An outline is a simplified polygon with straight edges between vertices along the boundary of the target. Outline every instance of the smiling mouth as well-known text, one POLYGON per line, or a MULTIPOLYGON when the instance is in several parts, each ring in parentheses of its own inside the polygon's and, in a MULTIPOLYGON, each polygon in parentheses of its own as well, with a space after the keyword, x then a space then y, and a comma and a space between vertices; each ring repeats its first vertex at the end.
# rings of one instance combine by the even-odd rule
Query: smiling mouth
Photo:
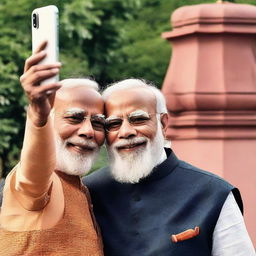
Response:
POLYGON ((67 147, 77 152, 81 153, 90 152, 94 151, 95 148, 90 146, 85 145, 81 145, 77 144, 67 143, 67 147))
POLYGON ((128 144, 123 146, 117 147, 117 150, 123 151, 121 150, 127 151, 131 151, 137 148, 144 146, 146 146, 147 141, 146 143, 146 141, 144 142, 132 144, 128 144))

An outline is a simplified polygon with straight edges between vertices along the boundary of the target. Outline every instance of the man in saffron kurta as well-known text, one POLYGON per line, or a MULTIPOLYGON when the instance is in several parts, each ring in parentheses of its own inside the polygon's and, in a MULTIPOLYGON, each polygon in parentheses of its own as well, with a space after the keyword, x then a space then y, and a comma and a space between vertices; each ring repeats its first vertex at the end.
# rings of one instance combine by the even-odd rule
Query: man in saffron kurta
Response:
POLYGON ((103 256, 102 243, 100 234, 93 216, 89 194, 86 187, 82 185, 79 175, 88 172, 105 138, 103 113, 104 105, 101 97, 97 90, 97 83, 88 79, 68 79, 58 83, 40 85, 40 82, 57 74, 60 68, 60 63, 46 65, 38 64, 45 56, 44 49, 47 43, 43 43, 39 48, 25 63, 24 73, 20 80, 29 102, 25 135, 20 161, 6 179, 3 195, 3 201, 0 218, 0 254, 6 256, 63 255, 82 256, 80 255, 103 256))

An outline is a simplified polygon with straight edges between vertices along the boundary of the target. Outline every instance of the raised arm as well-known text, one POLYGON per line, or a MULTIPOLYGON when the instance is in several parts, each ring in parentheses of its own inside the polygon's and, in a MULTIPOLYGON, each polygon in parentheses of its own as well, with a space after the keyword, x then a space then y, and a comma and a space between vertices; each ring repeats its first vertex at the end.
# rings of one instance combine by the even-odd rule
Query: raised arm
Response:
POLYGON ((47 55, 44 49, 47 43, 46 42, 41 45, 35 53, 26 60, 23 74, 20 79, 21 84, 27 96, 29 103, 27 114, 27 120, 23 146, 21 156, 20 163, 16 171, 15 188, 22 195, 31 196, 35 198, 42 196, 50 187, 52 174, 55 168, 55 148, 54 135, 50 115, 56 91, 60 88, 60 83, 55 83, 40 85, 40 82, 57 74, 61 65, 60 63, 48 64, 43 65, 38 63, 47 55))

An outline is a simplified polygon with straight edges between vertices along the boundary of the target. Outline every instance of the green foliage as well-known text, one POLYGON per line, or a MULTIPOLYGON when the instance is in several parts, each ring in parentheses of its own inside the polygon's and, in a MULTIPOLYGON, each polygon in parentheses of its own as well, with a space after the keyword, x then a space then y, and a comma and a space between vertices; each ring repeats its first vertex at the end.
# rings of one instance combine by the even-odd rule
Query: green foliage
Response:
POLYGON ((103 86, 107 83, 111 82, 111 78, 109 72, 108 67, 113 65, 112 60, 116 50, 120 47, 121 43, 119 38, 120 24, 130 21, 133 17, 133 14, 140 5, 140 1, 138 0, 121 1, 115 0, 110 1, 106 0, 94 0, 94 11, 98 13, 101 22, 92 27, 93 32, 93 36, 92 40, 85 40, 83 43, 83 47, 87 55, 90 68, 90 74, 95 77, 103 86))
MULTIPOLYGON (((24 60, 31 55, 31 35, 30 16, 33 9, 43 6, 54 4, 59 8, 60 18, 60 58, 63 65, 61 72, 61 78, 74 77, 92 76, 103 86, 114 81, 130 77, 142 77, 152 81, 161 87, 171 54, 171 46, 167 41, 161 38, 161 32, 171 31, 170 15, 177 8, 186 5, 217 2, 213 0, 206 1, 202 0, 99 0, 39 0, 35 1, 25 0, 1 0, 0 5, 0 166, 0 174, 4 170, 3 176, 17 163, 22 143, 24 129, 26 100, 19 83, 19 77, 23 72, 24 60)), ((105 165, 107 160, 104 149, 94 169, 105 165)), ((246 3, 256 5, 256 0, 236 0, 236 3, 246 3)))
MULTIPOLYGON (((23 45, 28 45, 28 40, 21 31, 17 29, 17 22, 14 21, 18 19, 25 13, 18 12, 18 6, 14 6, 11 10, 8 3, 6 1, 6 5, 1 4, 0 9, 0 25, 1 29, 0 48, 0 124, 0 150, 2 166, 8 169, 13 166, 12 158, 13 159, 17 160, 19 150, 17 149, 21 147, 21 141, 18 137, 22 137, 24 121, 24 99, 22 91, 18 83, 19 79, 19 75, 22 71, 24 56, 28 56, 28 52, 24 49, 23 45)), ((27 28, 21 23, 21 29, 25 32, 27 28)))
POLYGON ((108 164, 108 158, 106 148, 104 144, 101 148, 97 162, 93 165, 91 170, 90 173, 103 167, 103 166, 107 166, 108 164))
POLYGON ((134 14, 134 19, 128 22, 121 21, 118 25, 120 28, 119 34, 120 46, 111 56, 111 63, 113 64, 106 67, 111 80, 117 80, 129 77, 142 77, 148 80, 154 81, 158 85, 160 86, 163 80, 166 69, 169 62, 170 54, 170 47, 168 42, 161 38, 161 33, 167 30, 170 30, 170 26, 169 19, 171 11, 171 1, 165 0, 159 1, 149 0, 147 1, 143 1, 141 7, 134 14))
POLYGON ((93 35, 93 31, 92 29, 95 24, 100 26, 101 22, 101 21, 98 16, 102 14, 102 11, 92 12, 93 5, 92 1, 84 1, 76 0, 69 3, 64 6, 64 8, 61 23, 64 29, 64 30, 69 38, 77 38, 80 42, 85 39, 92 39, 93 35))

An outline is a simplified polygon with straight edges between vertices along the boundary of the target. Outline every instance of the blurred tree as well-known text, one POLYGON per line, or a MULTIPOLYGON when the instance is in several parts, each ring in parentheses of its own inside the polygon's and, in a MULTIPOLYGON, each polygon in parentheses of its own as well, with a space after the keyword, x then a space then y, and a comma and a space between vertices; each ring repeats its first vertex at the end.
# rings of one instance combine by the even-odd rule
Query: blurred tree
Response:
POLYGON ((141 0, 141 6, 134 13, 134 18, 128 22, 122 21, 118 22, 119 30, 119 47, 113 52, 111 52, 111 65, 107 66, 106 67, 110 80, 117 80, 129 77, 142 77, 155 83, 159 87, 161 87, 169 62, 171 55, 171 48, 168 42, 161 38, 161 33, 167 31, 171 31, 170 17, 173 11, 178 8, 185 5, 193 5, 203 3, 215 3, 217 0, 210 0, 206 1, 198 0, 149 0, 141 0))
POLYGON ((110 82, 107 67, 112 65, 112 58, 111 57, 114 51, 120 47, 119 31, 120 29, 118 25, 121 21, 126 22, 133 18, 133 14, 140 5, 140 0, 133 0, 125 1, 115 0, 111 1, 107 0, 100 0, 88 1, 74 0, 72 3, 65 5, 61 20, 61 25, 65 34, 61 36, 65 55, 72 55, 77 57, 79 65, 82 59, 83 61, 81 64, 82 70, 76 71, 77 75, 88 74, 96 78, 102 84, 110 82), (63 40, 63 38, 67 38, 67 40, 63 40))
POLYGON ((43 6, 54 4, 59 8, 60 16, 60 58, 63 64, 61 75, 62 78, 69 77, 90 75, 96 77, 100 81, 107 78, 104 66, 110 64, 108 56, 110 51, 118 40, 118 30, 115 25, 115 21, 121 19, 127 20, 131 18, 133 8, 139 7, 140 0, 115 1, 97 0, 76 0, 72 1, 66 0, 40 0, 36 1, 22 0, 17 1, 11 0, 1 0, 0 7, 0 79, 0 169, 0 177, 5 176, 8 172, 17 162, 19 157, 24 131, 26 99, 19 84, 19 77, 23 72, 24 61, 31 53, 31 35, 30 16, 33 9, 43 6))
POLYGON ((24 97, 22 97, 22 91, 18 84, 19 76, 22 72, 22 68, 25 56, 29 54, 26 47, 23 46, 29 45, 29 39, 23 34, 30 34, 30 26, 25 23, 18 25, 17 21, 21 18, 29 18, 29 14, 23 9, 27 7, 26 1, 21 1, 18 3, 12 4, 8 1, 3 1, 0 5, 0 25, 1 29, 0 46, 0 143, 1 165, 0 170, 7 170, 15 163, 14 159, 17 160, 19 152, 19 148, 21 147, 21 138, 23 137, 24 117, 24 97), (19 4, 22 4, 26 5, 19 10, 19 4))

